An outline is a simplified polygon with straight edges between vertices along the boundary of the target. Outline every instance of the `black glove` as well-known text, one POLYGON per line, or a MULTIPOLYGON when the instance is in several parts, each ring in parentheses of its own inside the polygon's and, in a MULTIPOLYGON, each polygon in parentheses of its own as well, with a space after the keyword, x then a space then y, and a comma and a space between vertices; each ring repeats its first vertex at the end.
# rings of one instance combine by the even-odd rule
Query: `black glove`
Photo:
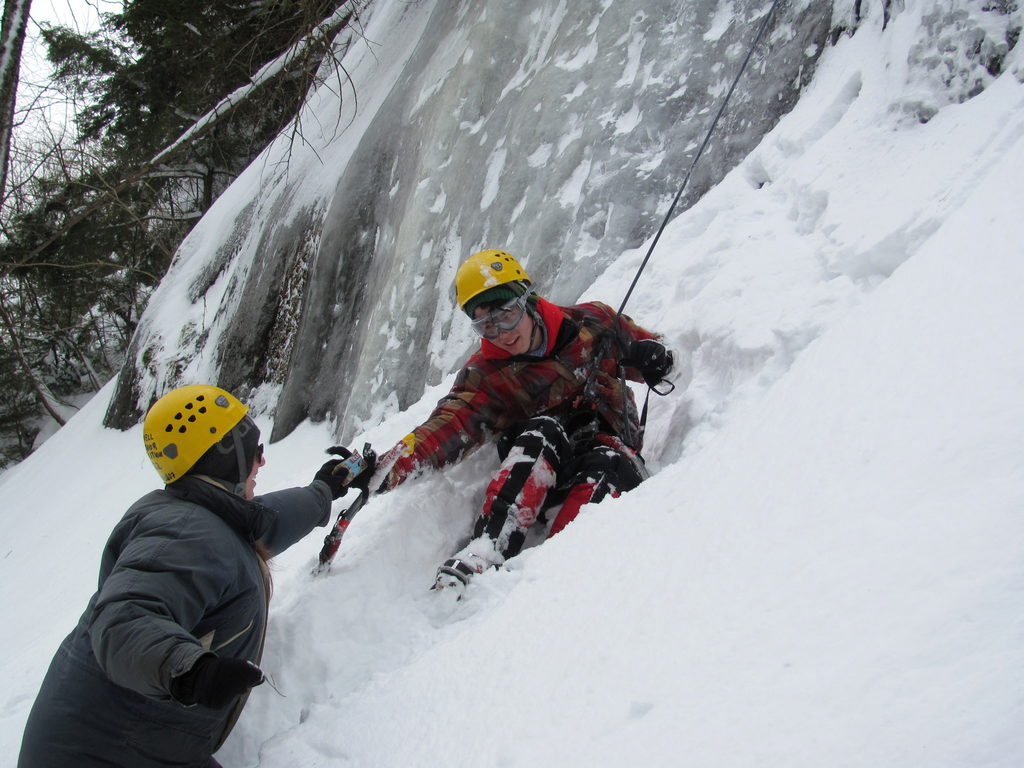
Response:
POLYGON ((171 680, 170 691, 175 699, 185 705, 197 704, 213 708, 221 708, 231 703, 240 695, 264 681, 264 675, 261 669, 251 662, 243 659, 223 658, 210 652, 199 657, 190 670, 171 680))
POLYGON ((661 342, 651 339, 635 340, 630 344, 627 356, 620 361, 623 366, 635 368, 639 370, 644 380, 649 386, 653 387, 660 383, 671 370, 673 365, 673 355, 661 342))
POLYGON ((366 449, 370 456, 362 458, 367 467, 354 476, 348 460, 354 455, 350 450, 342 446, 333 446, 327 449, 327 453, 343 457, 339 459, 332 459, 325 463, 316 474, 314 479, 323 481, 329 488, 333 499, 337 499, 345 495, 349 486, 354 486, 361 489, 365 488, 372 474, 375 463, 375 457, 371 449, 366 449))

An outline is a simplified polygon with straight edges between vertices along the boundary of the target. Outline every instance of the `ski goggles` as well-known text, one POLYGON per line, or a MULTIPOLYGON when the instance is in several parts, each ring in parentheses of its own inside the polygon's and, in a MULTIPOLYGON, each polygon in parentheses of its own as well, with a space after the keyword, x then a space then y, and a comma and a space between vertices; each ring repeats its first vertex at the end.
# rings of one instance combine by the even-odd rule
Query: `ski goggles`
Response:
POLYGON ((527 294, 516 298, 512 299, 481 316, 471 320, 474 331, 485 339, 492 340, 496 339, 500 333, 513 330, 518 326, 524 316, 527 300, 527 294))

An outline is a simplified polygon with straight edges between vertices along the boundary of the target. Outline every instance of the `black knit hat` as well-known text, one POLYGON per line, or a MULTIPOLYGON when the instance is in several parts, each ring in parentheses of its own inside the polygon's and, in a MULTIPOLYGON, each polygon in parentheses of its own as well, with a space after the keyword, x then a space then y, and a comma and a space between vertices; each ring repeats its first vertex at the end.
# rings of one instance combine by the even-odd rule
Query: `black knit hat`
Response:
POLYGON ((223 438, 204 453, 186 474, 201 474, 236 485, 246 480, 257 453, 260 436, 260 431, 253 419, 246 414, 241 421, 225 434, 223 438), (236 436, 239 440, 242 455, 240 463, 236 448, 236 436))

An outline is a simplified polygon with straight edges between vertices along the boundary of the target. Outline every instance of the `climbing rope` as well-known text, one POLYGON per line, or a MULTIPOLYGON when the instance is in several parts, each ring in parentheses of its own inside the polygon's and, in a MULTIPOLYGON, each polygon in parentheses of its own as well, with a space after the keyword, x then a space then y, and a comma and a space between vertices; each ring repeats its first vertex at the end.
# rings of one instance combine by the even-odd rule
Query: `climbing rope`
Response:
MULTIPOLYGON (((758 29, 734 78, 687 172, 618 309, 614 321, 615 335, 621 340, 621 316, 631 295, 650 259, 657 244, 686 188, 696 166, 709 143, 717 125, 774 12, 779 0, 773 0, 758 29)), ((597 363, 606 353, 611 334, 603 338, 588 376, 584 396, 592 401, 596 377, 597 363)), ((669 386, 668 390, 662 391, 649 384, 639 419, 639 428, 641 437, 647 421, 649 399, 652 391, 659 395, 666 395, 674 390, 674 384, 667 382, 669 386)), ((622 407, 625 414, 628 407, 624 368, 619 364, 619 378, 622 383, 623 399, 622 407)), ((627 435, 627 440, 634 436, 632 445, 637 443, 635 436, 627 435)), ((625 420, 629 431, 629 419, 625 420)), ((620 340, 620 353, 623 346, 620 340)))
POLYGON ((656 234, 650 245, 644 258, 617 312, 617 317, 622 314, 629 299, 658 242, 687 186, 693 172, 705 149, 708 145, 716 127, 729 102, 732 95, 778 4, 779 0, 773 1, 760 25, 757 33, 749 47, 745 57, 710 126, 702 143, 693 159, 681 185, 672 202, 656 234))

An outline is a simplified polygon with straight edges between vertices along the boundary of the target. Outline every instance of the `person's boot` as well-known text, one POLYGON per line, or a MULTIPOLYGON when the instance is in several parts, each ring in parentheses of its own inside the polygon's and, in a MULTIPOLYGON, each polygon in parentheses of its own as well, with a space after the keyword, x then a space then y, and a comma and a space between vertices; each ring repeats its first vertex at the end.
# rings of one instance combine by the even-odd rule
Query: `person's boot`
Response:
POLYGON ((475 539, 458 553, 444 562, 437 570, 434 589, 456 589, 460 598, 466 587, 474 576, 481 573, 489 567, 499 568, 504 562, 504 557, 496 551, 494 542, 485 536, 475 539))

